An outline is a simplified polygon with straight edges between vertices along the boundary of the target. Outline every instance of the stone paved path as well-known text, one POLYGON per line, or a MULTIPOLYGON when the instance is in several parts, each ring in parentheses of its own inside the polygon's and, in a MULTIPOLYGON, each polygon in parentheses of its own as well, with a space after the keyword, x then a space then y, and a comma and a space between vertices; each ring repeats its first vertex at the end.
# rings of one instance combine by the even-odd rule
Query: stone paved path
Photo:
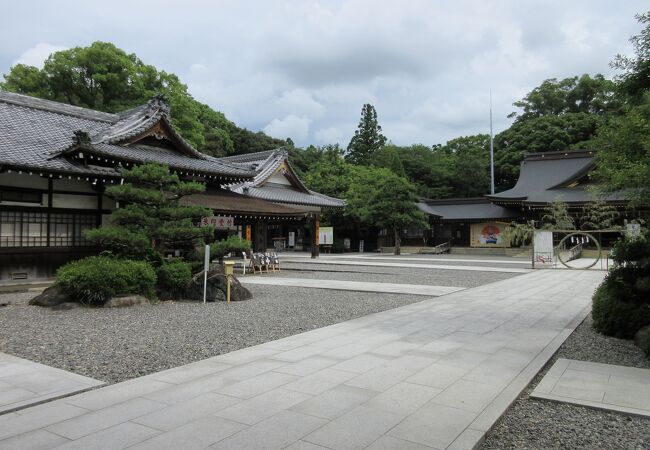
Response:
POLYGON ((90 389, 105 384, 101 381, 37 363, 0 352, 0 415, 15 410, 31 405, 90 389))
POLYGON ((408 294, 428 296, 439 296, 465 289, 464 287, 442 286, 407 284, 368 282, 349 281, 339 280, 326 280, 299 278, 272 278, 272 274, 268 276, 255 276, 241 277, 239 281, 243 284, 254 284, 299 287, 366 292, 408 294))
POLYGON ((0 448, 131 448, 143 449, 190 448, 241 449, 270 448, 313 449, 451 448, 466 449, 474 447, 588 312, 591 294, 605 274, 601 272, 543 270, 329 326, 5 415, 0 417, 0 448))
POLYGON ((565 359, 558 359, 532 393, 531 397, 577 404, 601 409, 618 411, 624 413, 650 417, 650 369, 645 369, 565 359))

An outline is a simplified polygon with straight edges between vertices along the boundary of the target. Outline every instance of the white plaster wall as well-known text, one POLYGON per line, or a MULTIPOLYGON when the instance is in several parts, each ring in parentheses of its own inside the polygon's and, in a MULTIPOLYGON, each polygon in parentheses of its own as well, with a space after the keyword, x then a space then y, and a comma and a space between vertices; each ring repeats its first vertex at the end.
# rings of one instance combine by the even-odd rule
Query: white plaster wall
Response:
POLYGON ((58 208, 92 209, 97 209, 97 197, 95 196, 78 195, 68 194, 61 194, 53 193, 53 207, 58 208))
POLYGON ((279 184, 287 185, 291 185, 291 182, 280 172, 278 172, 270 177, 267 181, 268 182, 279 184))

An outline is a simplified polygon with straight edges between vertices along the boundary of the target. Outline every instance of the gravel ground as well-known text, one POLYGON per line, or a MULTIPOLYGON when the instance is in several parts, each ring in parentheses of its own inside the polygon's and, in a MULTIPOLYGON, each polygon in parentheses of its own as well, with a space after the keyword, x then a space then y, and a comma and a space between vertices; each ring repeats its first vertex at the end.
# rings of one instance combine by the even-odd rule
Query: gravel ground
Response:
MULTIPOLYGON (((513 264, 497 262, 492 262, 492 258, 483 258, 479 257, 473 258, 476 262, 459 261, 455 259, 444 258, 444 261, 431 261, 424 258, 417 258, 417 260, 395 258, 394 261, 390 260, 374 258, 333 258, 329 259, 325 258, 320 259, 317 263, 311 263, 308 258, 304 263, 290 262, 284 262, 280 259, 281 264, 300 264, 305 267, 333 267, 337 261, 366 263, 371 262, 385 264, 397 263, 410 264, 435 265, 442 265, 453 266, 455 265, 464 266, 489 267, 527 269, 531 268, 530 262, 526 261, 522 264, 513 264), (488 261, 482 260, 483 259, 488 259, 488 261)), ((371 269, 379 270, 391 267, 374 266, 364 266, 371 269)), ((344 270, 348 267, 356 267, 354 266, 344 265, 339 268, 344 270)), ((410 255, 405 258, 413 258, 410 255)), ((298 261, 297 258, 290 261, 298 261)), ((289 256, 284 259, 291 259, 289 256)), ((423 269, 431 271, 433 269, 423 269)))
POLYGON ((382 294, 254 285, 249 287, 255 297, 250 301, 227 303, 164 302, 154 305, 117 309, 80 308, 66 311, 55 311, 25 304, 35 293, 0 294, 0 304, 6 302, 12 303, 0 309, 0 351, 108 382, 117 382, 178 366, 224 353, 343 321, 423 300, 423 296, 382 294))
POLYGON ((393 283, 467 287, 474 287, 520 275, 515 273, 443 270, 380 267, 356 266, 304 265, 293 263, 284 263, 281 271, 268 275, 274 277, 282 277, 337 280, 393 283))
POLYGON ((650 419, 631 416, 564 403, 560 403, 530 398, 529 395, 557 359, 564 358, 650 369, 650 360, 630 341, 607 337, 596 333, 592 326, 592 320, 590 315, 571 335, 545 367, 497 423, 484 442, 482 449, 650 449, 650 419))

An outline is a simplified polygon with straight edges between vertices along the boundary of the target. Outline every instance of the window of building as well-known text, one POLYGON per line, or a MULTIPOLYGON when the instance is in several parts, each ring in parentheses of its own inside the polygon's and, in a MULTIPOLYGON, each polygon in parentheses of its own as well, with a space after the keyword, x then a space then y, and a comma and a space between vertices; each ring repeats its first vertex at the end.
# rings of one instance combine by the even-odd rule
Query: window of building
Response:
MULTIPOLYGON (((9 211, 1 211, 0 216, 0 247, 41 247, 48 246, 48 214, 39 212, 9 211)), ((95 226, 95 216, 84 214, 68 214, 52 213, 50 217, 49 246, 62 247, 83 246, 88 245, 82 232, 95 226)))
POLYGON ((37 191, 28 191, 16 190, 0 189, 0 201, 28 203, 42 204, 42 193, 37 191))

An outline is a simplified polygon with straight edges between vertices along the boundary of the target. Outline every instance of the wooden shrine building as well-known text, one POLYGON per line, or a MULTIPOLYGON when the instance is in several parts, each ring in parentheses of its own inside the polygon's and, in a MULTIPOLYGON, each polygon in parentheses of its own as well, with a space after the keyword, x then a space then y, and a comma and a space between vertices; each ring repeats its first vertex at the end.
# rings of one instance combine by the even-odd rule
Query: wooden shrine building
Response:
POLYGON ((279 150, 229 158, 216 158, 197 151, 176 132, 170 121, 170 108, 163 98, 157 96, 144 105, 116 114, 102 112, 22 95, 0 91, 0 281, 51 277, 59 266, 68 261, 97 252, 84 240, 84 231, 107 223, 117 204, 103 192, 106 186, 121 182, 121 169, 151 162, 166 165, 183 179, 205 182, 207 187, 206 194, 191 196, 189 201, 212 208, 216 216, 224 219, 229 223, 217 232, 217 238, 231 232, 238 232, 254 241, 256 249, 265 249, 275 238, 286 237, 285 247, 292 232, 294 248, 315 248, 315 234, 305 230, 305 221, 311 218, 315 229, 322 207, 343 207, 345 202, 307 190, 289 166, 285 151, 279 150))

